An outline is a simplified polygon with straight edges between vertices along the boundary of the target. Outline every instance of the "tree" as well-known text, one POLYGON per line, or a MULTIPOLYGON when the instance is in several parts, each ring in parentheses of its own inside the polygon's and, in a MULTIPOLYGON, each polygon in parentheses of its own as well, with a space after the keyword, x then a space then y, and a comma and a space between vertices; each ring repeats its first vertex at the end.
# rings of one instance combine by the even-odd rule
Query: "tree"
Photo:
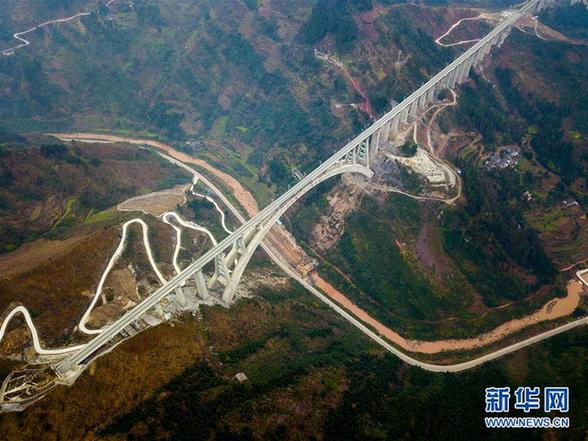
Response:
POLYGON ((400 152, 401 156, 410 157, 411 157, 415 155, 417 151, 417 145, 414 141, 413 139, 408 139, 400 148, 400 152))

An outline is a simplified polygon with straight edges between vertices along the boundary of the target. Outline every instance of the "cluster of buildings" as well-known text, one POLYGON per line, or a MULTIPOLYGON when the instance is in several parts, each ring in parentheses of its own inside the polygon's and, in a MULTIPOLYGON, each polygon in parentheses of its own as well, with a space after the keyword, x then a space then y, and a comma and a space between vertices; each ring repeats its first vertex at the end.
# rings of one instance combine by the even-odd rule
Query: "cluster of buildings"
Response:
POLYGON ((489 170, 498 168, 503 169, 517 164, 520 158, 521 152, 521 148, 516 145, 508 145, 499 148, 496 152, 487 157, 484 163, 485 168, 489 170))

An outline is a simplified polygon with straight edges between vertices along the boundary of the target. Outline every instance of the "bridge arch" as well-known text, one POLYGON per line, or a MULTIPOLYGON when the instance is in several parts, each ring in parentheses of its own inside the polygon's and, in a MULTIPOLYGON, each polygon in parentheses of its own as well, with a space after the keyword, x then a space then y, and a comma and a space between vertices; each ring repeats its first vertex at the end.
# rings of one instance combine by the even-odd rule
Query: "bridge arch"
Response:
POLYGON ((255 251, 269 232, 279 219, 290 208, 302 197, 319 184, 335 176, 350 173, 354 173, 362 175, 371 180, 374 173, 371 169, 363 165, 354 163, 338 165, 327 171, 308 184, 285 203, 279 207, 267 217, 265 221, 257 226, 257 230, 246 246, 244 253, 236 260, 235 265, 223 292, 222 299, 225 303, 232 303, 234 296, 239 282, 245 270, 255 251))

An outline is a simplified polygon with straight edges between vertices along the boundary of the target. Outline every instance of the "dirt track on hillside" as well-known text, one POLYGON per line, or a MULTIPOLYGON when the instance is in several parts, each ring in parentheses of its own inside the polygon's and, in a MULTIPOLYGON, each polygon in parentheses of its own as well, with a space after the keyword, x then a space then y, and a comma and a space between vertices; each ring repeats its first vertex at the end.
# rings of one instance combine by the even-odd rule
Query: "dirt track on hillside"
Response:
POLYGON ((120 136, 89 133, 51 133, 50 135, 55 136, 61 139, 78 139, 121 142, 137 145, 148 145, 160 149, 172 157, 180 161, 197 165, 207 170, 227 185, 251 218, 258 213, 259 209, 256 201, 249 191, 244 188, 235 178, 228 174, 219 170, 203 160, 194 158, 186 153, 178 151, 171 146, 157 141, 146 139, 138 139, 120 136))

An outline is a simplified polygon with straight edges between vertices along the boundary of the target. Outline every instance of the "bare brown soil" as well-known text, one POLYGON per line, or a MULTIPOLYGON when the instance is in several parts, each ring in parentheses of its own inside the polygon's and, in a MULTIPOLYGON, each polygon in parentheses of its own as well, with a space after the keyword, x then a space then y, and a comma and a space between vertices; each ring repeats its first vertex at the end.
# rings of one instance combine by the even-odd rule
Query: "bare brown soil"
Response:
POLYGON ((448 256, 443 251, 441 239, 434 226, 427 222, 424 222, 419 232, 416 243, 416 253, 419 260, 422 263, 427 267, 433 269, 435 273, 438 277, 444 277, 450 275, 452 271, 452 263, 448 256))
POLYGON ((49 261, 60 258, 66 254, 88 236, 74 236, 63 240, 53 240, 41 239, 25 245, 13 252, 1 255, 0 258, 0 279, 8 278, 17 274, 29 271, 49 261))
POLYGON ((320 253, 326 251, 336 244, 343 234, 345 218, 349 215, 358 204, 361 197, 362 191, 359 187, 340 183, 327 195, 328 205, 328 211, 322 215, 312 231, 313 243, 315 250, 320 253))
POLYGON ((185 185, 179 185, 170 189, 151 193, 126 200, 118 205, 118 209, 122 211, 142 211, 157 217, 166 212, 174 209, 185 202, 185 192, 189 186, 185 185))

